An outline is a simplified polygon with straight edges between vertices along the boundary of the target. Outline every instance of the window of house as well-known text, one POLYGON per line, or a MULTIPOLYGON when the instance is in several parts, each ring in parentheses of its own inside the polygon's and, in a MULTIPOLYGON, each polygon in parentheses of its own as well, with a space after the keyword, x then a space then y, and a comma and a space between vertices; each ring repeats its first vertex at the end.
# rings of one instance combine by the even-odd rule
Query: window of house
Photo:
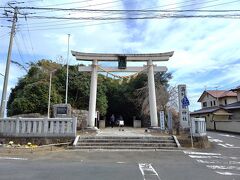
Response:
POLYGON ((223 100, 225 101, 225 106, 227 103, 227 99, 223 100))
POLYGON ((213 106, 213 102, 212 101, 210 102, 211 106, 213 106))
POLYGON ((202 105, 203 107, 207 107, 207 102, 203 102, 202 105))
POLYGON ((216 101, 213 101, 214 107, 216 105, 216 101))

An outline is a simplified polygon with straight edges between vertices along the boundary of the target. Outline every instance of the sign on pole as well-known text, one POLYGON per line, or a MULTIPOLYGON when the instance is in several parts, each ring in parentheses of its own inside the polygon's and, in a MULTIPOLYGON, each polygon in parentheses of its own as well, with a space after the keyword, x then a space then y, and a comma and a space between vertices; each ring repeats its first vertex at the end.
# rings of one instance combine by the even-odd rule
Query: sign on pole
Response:
POLYGON ((160 111, 160 128, 161 130, 165 130, 165 126, 164 115, 164 111, 160 111))
POLYGON ((172 132, 172 113, 169 109, 168 111, 168 129, 171 134, 172 132))
POLYGON ((182 84, 184 85, 178 85, 178 92, 179 108, 180 124, 183 129, 188 128, 190 127, 189 110, 188 108, 189 104, 190 104, 188 98, 187 100, 187 96, 186 85, 182 84))

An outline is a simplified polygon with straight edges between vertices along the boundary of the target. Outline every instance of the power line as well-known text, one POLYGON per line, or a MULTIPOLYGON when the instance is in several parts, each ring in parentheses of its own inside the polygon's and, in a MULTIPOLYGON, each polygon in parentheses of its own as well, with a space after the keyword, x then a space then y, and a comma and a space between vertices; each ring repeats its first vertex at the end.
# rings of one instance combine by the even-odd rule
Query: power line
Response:
POLYGON ((5 37, 5 36, 9 35, 9 31, 8 33, 1 35, 0 38, 5 37))
MULTIPOLYGON (((123 22, 122 20, 117 20, 119 21, 114 21, 102 23, 103 22, 99 23, 94 23, 80 26, 78 25, 76 26, 75 24, 75 26, 61 27, 61 29, 64 29, 77 28, 75 27, 82 28, 91 26, 95 26, 107 24, 111 24, 123 22)), ((35 29, 30 29, 30 31, 34 31, 45 30, 51 30, 60 29, 58 28, 39 28, 35 29)), ((23 31, 26 31, 26 29, 23 29, 23 31)))
MULTIPOLYGON (((239 9, 221 10, 203 10, 195 9, 179 10, 175 10, 161 9, 163 10, 157 9, 125 9, 127 10, 121 9, 93 9, 75 8, 51 8, 29 7, 18 7, 19 10, 40 10, 44 10, 61 11, 72 11, 89 12, 107 12, 114 13, 139 12, 143 13, 156 12, 238 12, 240 11, 239 9)), ((232 3, 234 2, 238 2, 239 0, 235 1, 233 1, 231 2, 218 4, 212 5, 210 6, 215 6, 232 3)))
MULTIPOLYGON (((64 20, 61 20, 57 21, 46 22, 40 23, 31 23, 34 24, 44 24, 51 23, 51 25, 51 26, 58 25, 63 25, 61 24, 62 22, 64 20), (52 24, 53 23, 59 23, 57 22, 61 22, 60 24, 52 24)), ((186 1, 178 3, 173 3, 165 5, 159 6, 155 6, 150 8, 146 8, 149 9, 154 8, 159 7, 157 8, 161 7, 165 7, 175 5, 184 3, 188 2, 192 2, 193 1, 190 0, 186 1)), ((202 2, 198 3, 190 4, 186 5, 177 7, 175 8, 180 8, 189 6, 202 4, 202 2)), ((207 3, 219 1, 220 0, 213 0, 209 1, 206 1, 203 3, 207 3)), ((210 5, 212 6, 216 6, 220 4, 214 4, 216 5, 210 5)), ((68 24, 73 24, 76 22, 72 23, 74 22, 70 23, 66 23, 68 24)), ((79 24, 81 23, 85 23, 83 22, 79 22, 79 24)), ((37 27, 42 27, 40 26, 34 26, 37 27)), ((145 9, 140 9, 143 10, 147 10, 145 9)), ((65 26, 67 24, 65 23, 64 23, 65 26)), ((227 2, 230 3, 232 2, 227 2)), ((231 10, 234 11, 236 10, 231 10)), ((233 2, 235 2, 234 0, 233 2)), ((171 9, 173 9, 172 7, 171 9)))
MULTIPOLYGON (((122 16, 114 17, 67 17, 49 16, 28 16, 28 18, 35 19, 56 19, 75 20, 129 20, 146 19, 155 19, 174 18, 221 18, 232 19, 236 19, 240 18, 240 14, 220 14, 208 15, 210 14, 202 15, 193 15, 175 14, 156 14, 158 15, 145 16, 127 17, 120 17, 122 16)), ((17 17, 20 18, 26 18, 24 17, 17 17)), ((6 18, 4 17, 0 17, 1 18, 6 18)))
POLYGON ((44 6, 38 6, 41 7, 46 7, 59 6, 71 4, 80 4, 81 3, 95 1, 93 0, 86 0, 82 1, 78 1, 76 2, 74 1, 75 2, 64 3, 56 4, 52 4, 44 6))
MULTIPOLYGON (((107 2, 95 4, 82 6, 80 7, 75 8, 77 9, 79 9, 82 8, 80 9, 92 7, 99 6, 107 4, 113 4, 117 2, 120 2, 122 0, 117 0, 113 1, 107 2)), ((41 11, 34 14, 37 14, 49 12, 53 12, 55 11, 50 9, 46 11, 41 11)), ((46 8, 46 5, 45 7, 43 6, 41 7, 46 8)), ((93 0, 89 0, 91 1, 93 0)))
POLYGON ((23 32, 19 31, 20 33, 21 38, 23 43, 21 44, 23 44, 25 49, 28 55, 29 54, 30 54, 27 46, 25 38, 22 33, 23 32))
POLYGON ((31 38, 31 37, 28 24, 27 19, 26 17, 26 22, 27 26, 28 36, 31 48, 35 61, 36 60, 38 59, 36 58, 34 50, 33 45, 31 38))
POLYGON ((23 64, 25 64, 23 58, 23 57, 20 46, 18 42, 18 40, 17 36, 14 36, 14 39, 16 43, 18 53, 21 60, 23 64))

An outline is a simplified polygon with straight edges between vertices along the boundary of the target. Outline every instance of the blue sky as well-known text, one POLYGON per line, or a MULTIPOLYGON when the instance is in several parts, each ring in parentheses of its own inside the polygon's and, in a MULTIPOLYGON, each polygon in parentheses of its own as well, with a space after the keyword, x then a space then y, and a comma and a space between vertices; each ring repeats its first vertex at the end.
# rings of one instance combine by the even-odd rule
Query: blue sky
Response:
MULTIPOLYGON (((240 85, 240 48, 239 44, 240 40, 239 32, 240 28, 239 19, 202 19, 170 19, 122 21, 112 22, 114 21, 86 21, 52 20, 46 19, 42 20, 24 19, 19 19, 16 34, 14 39, 12 59, 26 66, 27 63, 41 59, 51 59, 60 63, 66 62, 67 48, 67 34, 71 34, 70 43, 70 49, 85 52, 124 53, 154 53, 171 51, 175 52, 172 58, 167 62, 159 62, 158 65, 166 65, 173 74, 173 78, 170 83, 174 86, 181 84, 186 84, 191 105, 190 109, 193 110, 200 108, 200 104, 196 102, 202 92, 206 89, 230 89, 240 85)), ((75 0, 27 0, 20 6, 34 6, 68 8, 114 9, 162 9, 177 10, 188 9, 240 9, 240 2, 229 0, 204 0, 200 1, 194 0, 187 0, 183 1, 177 0, 167 0, 163 1, 157 0, 87 0, 83 0, 79 1, 75 0)), ((10 27, 0 27, 0 73, 4 74, 9 40, 10 27)), ((26 72, 12 63, 8 89, 14 87, 19 78, 23 76, 26 72)), ((70 16, 67 12, 52 12, 26 11, 23 12, 32 13, 36 13, 36 15, 55 15, 77 17, 83 17, 88 16, 90 14, 71 12, 70 16)), ((8 26, 12 24, 4 19, 0 19, 0 26, 8 26)), ((77 64, 76 60, 70 56, 70 64, 77 64)), ((0 86, 2 87, 4 77, 0 76, 0 86)), ((8 1, 2 0, 0 5, 5 6, 8 1)), ((104 16, 104 14, 98 14, 98 16, 104 16)), ((126 18, 131 15, 125 14, 126 18)), ((4 12, 1 8, 0 13, 4 12)))

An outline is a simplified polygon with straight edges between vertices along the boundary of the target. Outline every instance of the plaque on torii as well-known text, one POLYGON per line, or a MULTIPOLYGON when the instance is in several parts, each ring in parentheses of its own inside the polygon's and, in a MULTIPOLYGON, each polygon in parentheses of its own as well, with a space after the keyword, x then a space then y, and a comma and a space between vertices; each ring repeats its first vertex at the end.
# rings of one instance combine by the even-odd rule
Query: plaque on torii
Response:
POLYGON ((92 65, 88 66, 79 66, 78 70, 85 72, 91 72, 91 83, 90 92, 89 107, 88 122, 88 127, 95 128, 95 120, 97 89, 97 73, 100 72, 139 72, 145 70, 147 66, 148 76, 149 102, 150 107, 150 111, 151 127, 158 127, 157 111, 156 100, 155 86, 154 77, 154 72, 166 72, 168 67, 163 66, 159 66, 153 65, 153 61, 168 61, 170 57, 172 57, 174 52, 159 53, 143 54, 116 54, 94 53, 85 53, 81 52, 71 51, 73 56, 75 56, 76 60, 85 61, 92 61, 92 65), (98 61, 118 61, 118 67, 110 67, 98 68, 98 61), (147 62, 147 65, 140 67, 139 66, 133 67, 126 67, 126 63, 129 61, 138 62, 147 62))

